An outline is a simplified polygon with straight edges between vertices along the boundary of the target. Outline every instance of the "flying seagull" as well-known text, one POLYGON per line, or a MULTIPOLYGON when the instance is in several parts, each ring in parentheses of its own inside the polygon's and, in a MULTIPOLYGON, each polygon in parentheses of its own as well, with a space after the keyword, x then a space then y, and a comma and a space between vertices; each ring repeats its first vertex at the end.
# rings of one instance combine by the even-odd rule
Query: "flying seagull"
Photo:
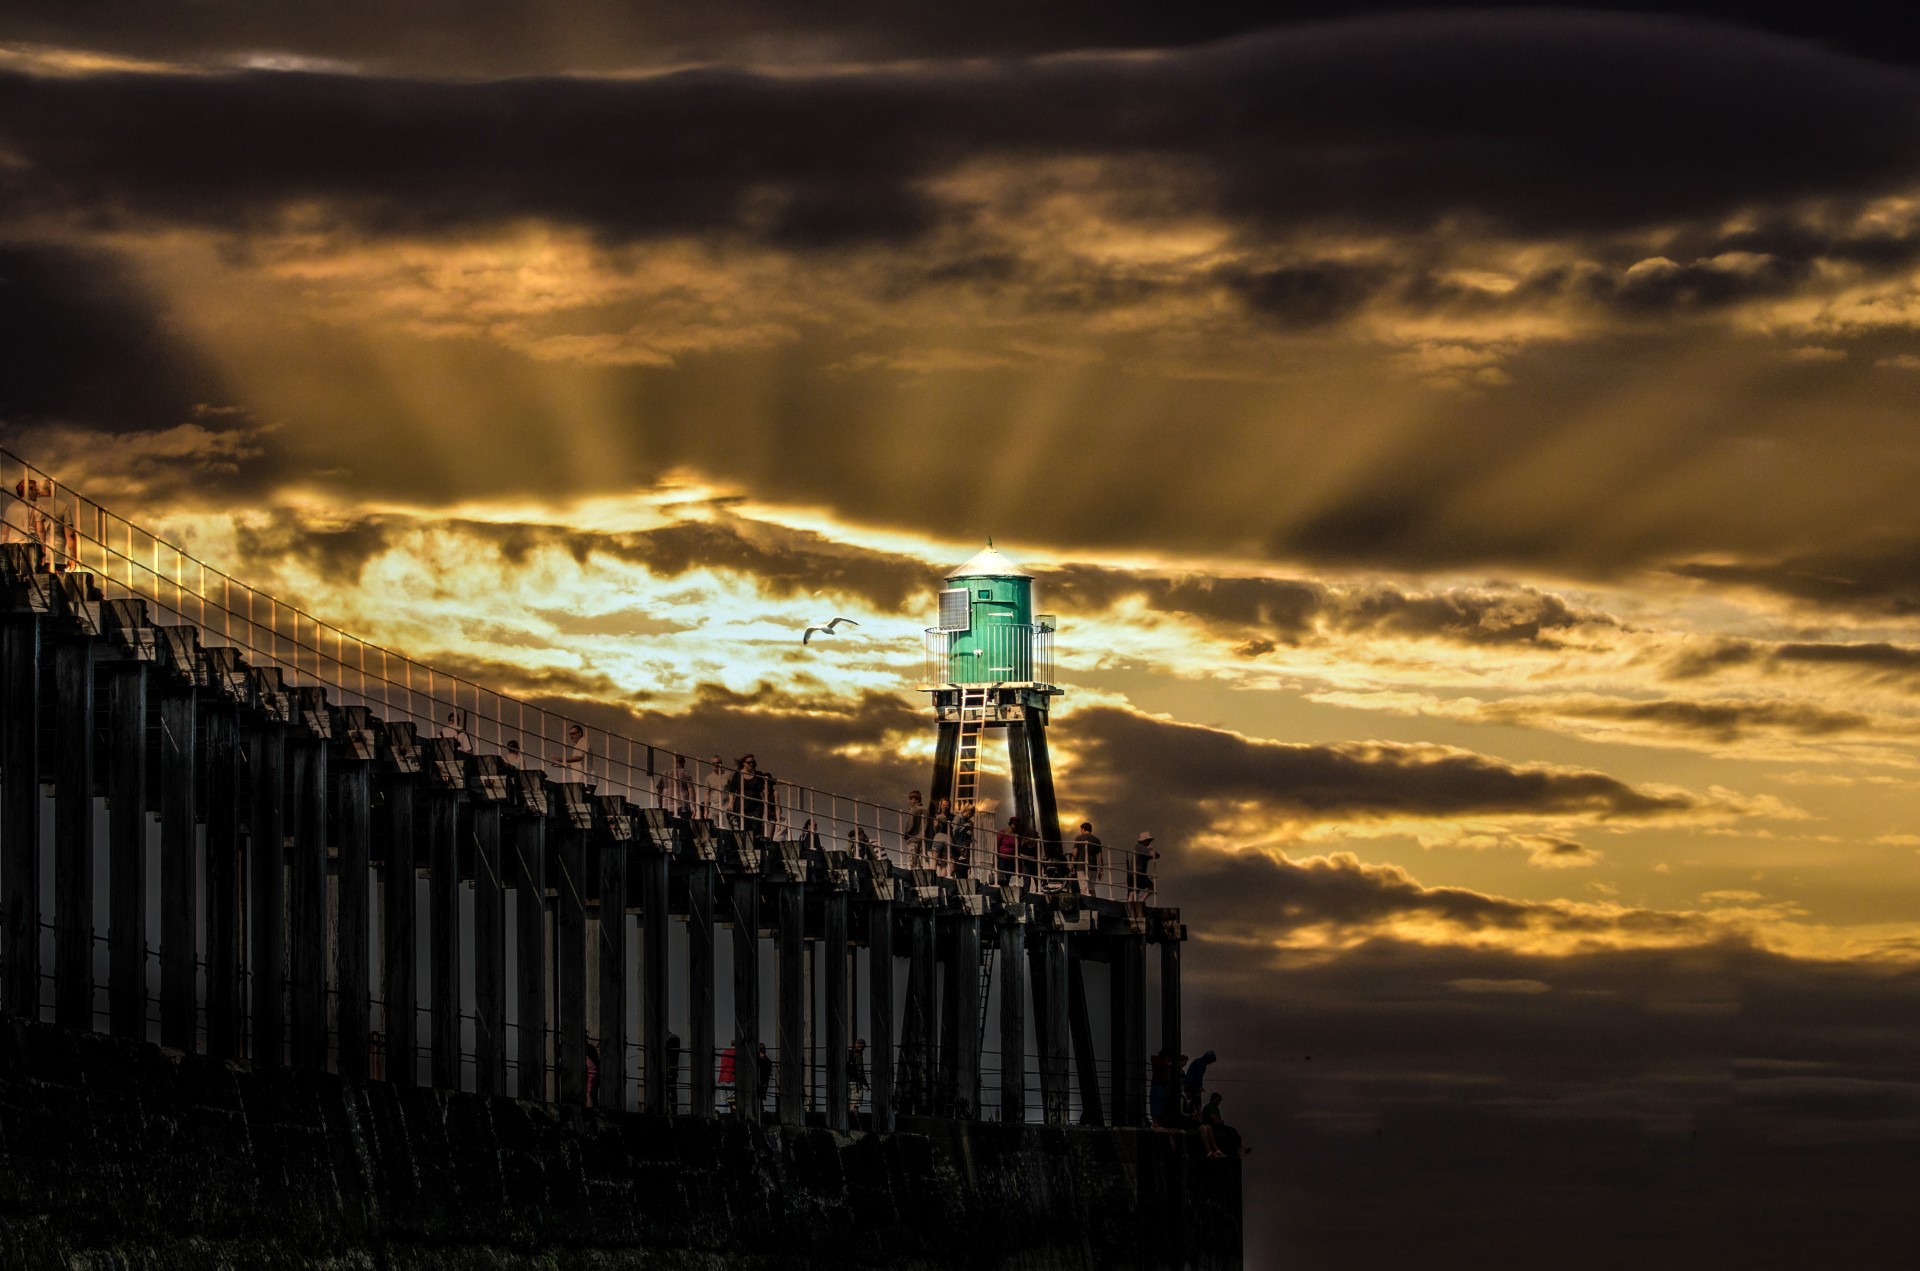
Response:
POLYGON ((812 635, 817 632, 833 633, 835 629, 842 624, 858 627, 858 623, 847 618, 836 616, 823 626, 808 626, 803 634, 803 645, 809 643, 812 635))

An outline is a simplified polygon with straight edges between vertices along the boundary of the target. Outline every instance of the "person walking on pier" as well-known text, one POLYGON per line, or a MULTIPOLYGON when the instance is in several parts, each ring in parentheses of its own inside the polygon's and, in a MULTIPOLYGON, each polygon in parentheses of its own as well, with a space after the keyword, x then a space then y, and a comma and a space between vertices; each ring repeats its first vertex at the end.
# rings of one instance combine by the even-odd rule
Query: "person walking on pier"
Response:
POLYGON ((849 1086, 849 1111, 857 1114, 863 1105, 868 1086, 865 1058, 867 1044, 864 1038, 857 1038, 847 1056, 847 1074, 849 1086))
POLYGON ((710 767, 701 786, 699 815, 719 828, 737 828, 737 823, 730 822, 727 817, 731 804, 728 788, 731 775, 719 755, 715 753, 710 760, 710 767))
POLYGON ((756 757, 750 753, 739 758, 738 767, 729 780, 726 789, 735 810, 738 828, 743 829, 756 838, 762 837, 767 833, 766 821, 770 778, 759 770, 756 757))
POLYGON ((921 792, 916 790, 909 792, 906 806, 901 813, 903 843, 907 853, 909 868, 918 869, 928 868, 925 849, 925 829, 926 813, 921 792))
POLYGON ((1143 832, 1138 838, 1136 848, 1129 858, 1128 901, 1150 899, 1153 890, 1152 875, 1152 861, 1159 858, 1159 853, 1151 847, 1155 839, 1151 834, 1143 832))
POLYGON ((562 780, 582 782, 591 789, 593 775, 591 749, 583 726, 577 723, 570 723, 566 726, 564 747, 554 760, 562 770, 562 780))
POLYGON ((1017 871, 1021 837, 1018 817, 1008 819, 1006 827, 996 837, 996 865, 999 886, 1009 886, 1017 871))
POLYGON ((1074 854, 1074 867, 1084 877, 1086 894, 1095 895, 1093 885, 1097 877, 1104 848, 1102 842, 1094 832, 1092 822, 1082 822, 1075 839, 1074 854))
POLYGON ((953 877, 952 829, 953 817, 949 800, 943 797, 936 801, 929 818, 928 837, 933 868, 943 877, 953 877))
POLYGON ((0 540, 9 543, 32 543, 41 546, 45 567, 54 572, 67 570, 78 551, 78 537, 72 505, 57 497, 55 484, 51 478, 39 477, 30 471, 13 487, 16 498, 8 500, 0 540))
POLYGON ((961 804, 953 819, 951 830, 951 853, 955 863, 954 876, 958 878, 971 878, 973 871, 973 846, 975 827, 975 808, 971 801, 961 804))
POLYGON ((656 780, 654 792, 658 806, 677 817, 690 818, 694 810, 694 784, 684 756, 674 755, 673 766, 656 780))

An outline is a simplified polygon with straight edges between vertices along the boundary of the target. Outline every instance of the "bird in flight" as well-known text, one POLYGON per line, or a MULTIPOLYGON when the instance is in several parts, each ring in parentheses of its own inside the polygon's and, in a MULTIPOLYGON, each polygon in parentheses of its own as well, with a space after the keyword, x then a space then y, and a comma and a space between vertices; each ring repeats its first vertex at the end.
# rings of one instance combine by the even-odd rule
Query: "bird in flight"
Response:
POLYGON ((836 616, 823 626, 808 626, 803 633, 803 645, 810 643, 811 636, 817 632, 832 633, 841 624, 857 627, 859 624, 853 620, 842 617, 836 616))

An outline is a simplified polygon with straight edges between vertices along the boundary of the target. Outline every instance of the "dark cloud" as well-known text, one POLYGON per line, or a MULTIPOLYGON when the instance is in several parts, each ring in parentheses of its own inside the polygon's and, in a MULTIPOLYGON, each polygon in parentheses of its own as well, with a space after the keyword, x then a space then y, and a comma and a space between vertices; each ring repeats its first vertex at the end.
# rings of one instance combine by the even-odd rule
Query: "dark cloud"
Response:
POLYGON ((1251 806, 1272 823, 1357 822, 1395 818, 1440 819, 1495 816, 1580 818, 1598 821, 1657 819, 1702 811, 1704 805, 1691 795, 1641 790, 1598 771, 1509 763, 1465 750, 1375 742, 1292 744, 1252 740, 1229 732, 1146 717, 1106 706, 1074 711, 1071 721, 1074 762, 1064 786, 1073 795, 1108 805, 1108 817, 1122 824, 1155 824, 1163 841, 1172 842, 1208 827, 1220 804, 1251 806))
MULTIPOLYGON (((1911 179, 1920 123, 1913 77, 1804 46, 1716 27, 1602 17, 1487 15, 1385 18, 1280 31, 1154 56, 940 64, 856 73, 776 76, 707 68, 633 80, 534 79, 490 82, 428 82, 300 73, 0 79, 1 134, 20 161, 5 186, 11 204, 114 219, 246 228, 314 203, 368 232, 413 233, 536 218, 582 226, 613 239, 732 234, 803 248, 909 240, 959 213, 932 200, 927 179, 980 159, 1091 155, 1138 163, 1204 164, 1205 178, 1183 182, 1189 210, 1222 213, 1257 237, 1317 224, 1423 229, 1463 216, 1525 234, 1620 229, 1817 196, 1858 198, 1911 179)), ((1358 279, 1325 265, 1267 270, 1239 282, 1250 301, 1290 321, 1319 321, 1351 304, 1358 279)), ((1703 275, 1679 285, 1697 296, 1712 290, 1703 275)), ((1181 211, 1170 186, 1157 201, 1162 211, 1181 211)))
POLYGON ((188 421, 198 407, 229 400, 219 380, 192 345, 172 329, 163 311, 114 253, 0 240, 0 421, 49 420, 117 432, 168 428, 188 421))
POLYGON ((1871 680, 1910 685, 1920 673, 1920 648, 1882 641, 1838 642, 1793 641, 1777 643, 1722 637, 1700 648, 1683 650, 1667 662, 1667 673, 1678 680, 1711 676, 1729 668, 1757 666, 1765 672, 1787 667, 1817 667, 1856 673, 1871 680))
POLYGON ((1904 617, 1920 613, 1920 539, 1899 539, 1840 549, 1805 553, 1769 560, 1737 563, 1689 562, 1673 566, 1675 574, 1718 584, 1751 588, 1780 595, 1815 606, 1904 617))
POLYGON ((1563 719, 1642 725, 1655 730, 1681 734, 1699 734, 1728 744, 1756 733, 1782 733, 1801 738, 1814 739, 1877 730, 1883 723, 1864 713, 1826 707, 1803 701, 1775 699, 1659 699, 1641 700, 1578 695, 1543 699, 1516 698, 1484 703, 1478 710, 1479 717, 1500 722, 1532 723, 1563 719))

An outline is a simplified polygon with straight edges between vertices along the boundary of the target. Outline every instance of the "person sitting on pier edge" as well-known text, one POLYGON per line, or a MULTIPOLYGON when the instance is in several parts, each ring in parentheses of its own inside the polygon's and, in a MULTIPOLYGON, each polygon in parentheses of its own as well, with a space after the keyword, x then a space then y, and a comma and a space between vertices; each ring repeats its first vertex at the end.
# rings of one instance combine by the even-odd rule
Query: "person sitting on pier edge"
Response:
POLYGON ((1005 886, 1010 884, 1019 867, 1018 857, 1020 846, 1019 822, 1017 817, 1008 818, 1006 828, 996 836, 996 864, 999 885, 1005 886))
POLYGON ((1138 838, 1136 848, 1129 858, 1128 900, 1146 900, 1150 898, 1153 889, 1151 873, 1152 861, 1159 858, 1159 853, 1151 847, 1154 841, 1152 834, 1143 832, 1138 838))
POLYGON ((926 815, 921 792, 915 789, 909 793, 906 806, 901 813, 903 845, 906 849, 910 868, 921 869, 929 868, 925 852, 924 835, 926 815))
POLYGON ((694 784, 684 756, 674 755, 673 766, 656 780, 654 791, 657 805, 676 817, 691 818, 694 810, 694 784))
POLYGON ((699 816, 720 828, 737 828, 737 823, 731 822, 727 815, 731 808, 731 800, 728 791, 731 775, 719 754, 714 754, 710 760, 710 767, 701 786, 699 816))
POLYGON ((961 805, 953 818, 951 832, 951 852, 955 863, 954 876, 958 878, 970 878, 972 874, 972 854, 974 835, 975 809, 973 803, 969 801, 961 805))
POLYGON ((1243 1147, 1240 1133, 1224 1123, 1220 1107, 1223 1097, 1221 1093, 1213 1092, 1197 1118, 1200 1137, 1209 1157, 1216 1158, 1244 1155, 1247 1150, 1243 1147))
POLYGON ((759 770, 755 756, 749 753, 739 758, 738 767, 729 780, 726 791, 735 810, 738 827, 756 838, 766 835, 766 816, 768 808, 769 778, 759 770))
POLYGON ((1093 894, 1093 884, 1097 877, 1103 852, 1103 843, 1093 831, 1092 822, 1082 822, 1075 839, 1074 864, 1085 878, 1087 894, 1093 894))
POLYGON ((929 816, 928 839, 930 846, 929 854, 933 868, 943 877, 953 877, 952 835, 953 817, 949 800, 943 797, 937 800, 929 816))
POLYGON ((1203 1094, 1206 1070, 1217 1060, 1216 1052, 1209 1050, 1188 1066, 1182 1080, 1184 1095, 1183 1110, 1189 1118, 1198 1114, 1203 1094))
POLYGON ((764 1042, 758 1043, 755 1058, 759 1087, 758 1092, 762 1107, 766 1105, 773 1091, 774 1064, 764 1042))
POLYGON ((864 1038, 857 1038, 847 1056, 847 1075, 849 1086, 849 1111, 856 1113, 861 1110, 868 1086, 865 1062, 866 1042, 864 1038))

